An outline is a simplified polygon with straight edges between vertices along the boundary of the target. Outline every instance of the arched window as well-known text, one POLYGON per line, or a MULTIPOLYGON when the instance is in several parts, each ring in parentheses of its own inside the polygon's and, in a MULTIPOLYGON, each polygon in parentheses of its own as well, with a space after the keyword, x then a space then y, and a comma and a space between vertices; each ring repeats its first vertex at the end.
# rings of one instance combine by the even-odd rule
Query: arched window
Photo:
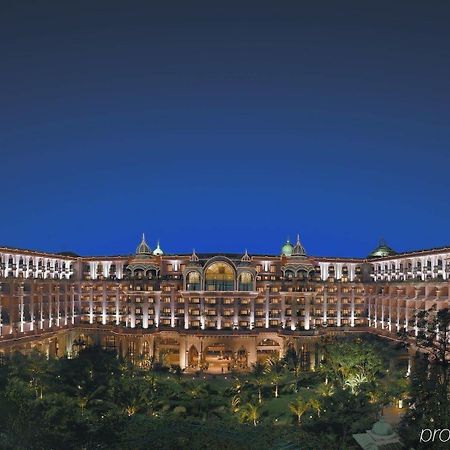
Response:
POLYGON ((295 274, 293 270, 292 270, 289 269, 285 271, 285 278, 290 280, 294 278, 295 274))
POLYGON ((193 271, 188 273, 187 278, 186 289, 189 291, 197 291, 201 290, 200 273, 196 271, 193 271))
POLYGON ((232 268, 229 264, 222 262, 217 262, 212 264, 207 268, 205 278, 205 289, 208 291, 229 291, 234 290, 234 272, 232 268))
POLYGON ((299 269, 297 273, 297 279, 301 281, 303 281, 307 280, 308 276, 308 272, 306 270, 302 269, 299 269))
POLYGON ((239 291, 252 291, 253 289, 253 278, 252 274, 248 272, 245 272, 240 274, 239 279, 239 291))

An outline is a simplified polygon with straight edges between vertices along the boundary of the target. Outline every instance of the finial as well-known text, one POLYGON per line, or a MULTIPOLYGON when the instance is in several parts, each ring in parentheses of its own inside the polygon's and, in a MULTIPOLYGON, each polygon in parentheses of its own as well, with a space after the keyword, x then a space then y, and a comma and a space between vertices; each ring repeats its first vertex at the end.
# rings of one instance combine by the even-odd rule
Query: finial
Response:
POLYGON ((193 247, 193 252, 190 258, 190 261, 198 261, 199 259, 195 252, 195 250, 193 247))
POLYGON ((245 251, 245 252, 241 259, 241 261, 246 262, 250 261, 251 259, 249 255, 248 256, 248 252, 246 248, 245 251))

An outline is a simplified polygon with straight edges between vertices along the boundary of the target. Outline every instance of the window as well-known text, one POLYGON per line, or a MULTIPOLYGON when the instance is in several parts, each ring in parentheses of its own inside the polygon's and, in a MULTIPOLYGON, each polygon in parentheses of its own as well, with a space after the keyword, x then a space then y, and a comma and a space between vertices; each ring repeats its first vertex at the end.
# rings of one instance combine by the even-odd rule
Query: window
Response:
POLYGON ((239 290, 242 291, 252 291, 253 289, 253 278, 252 274, 248 272, 245 272, 240 274, 239 279, 239 290))
POLYGON ((187 278, 187 283, 186 287, 188 291, 198 291, 201 289, 200 286, 200 273, 196 271, 193 271, 188 273, 187 278))
POLYGON ((205 276, 205 289, 208 291, 229 291, 234 290, 234 271, 230 265, 226 263, 222 262, 217 262, 212 264, 207 268, 205 276))

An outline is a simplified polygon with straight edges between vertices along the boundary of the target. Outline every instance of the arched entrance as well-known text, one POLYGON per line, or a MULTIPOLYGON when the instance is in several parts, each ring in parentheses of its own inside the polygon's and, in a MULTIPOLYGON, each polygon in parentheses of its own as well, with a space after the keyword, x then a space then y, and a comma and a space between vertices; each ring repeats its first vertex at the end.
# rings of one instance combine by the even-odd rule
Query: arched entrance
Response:
POLYGON ((188 353, 188 367, 191 368, 198 368, 199 358, 199 353, 197 349, 194 345, 192 345, 189 350, 188 353))

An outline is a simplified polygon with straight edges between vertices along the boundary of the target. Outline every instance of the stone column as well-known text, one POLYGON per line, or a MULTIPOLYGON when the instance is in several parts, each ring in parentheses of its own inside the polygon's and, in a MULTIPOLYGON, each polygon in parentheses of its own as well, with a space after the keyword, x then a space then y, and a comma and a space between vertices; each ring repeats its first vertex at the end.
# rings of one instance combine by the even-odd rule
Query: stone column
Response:
MULTIPOLYGON (((216 307, 217 325, 217 329, 219 329, 219 331, 222 327, 222 298, 217 298, 216 301, 216 307)), ((253 321, 254 319, 254 301, 251 302, 251 307, 253 307, 253 321)))
POLYGON ((89 323, 92 324, 93 324, 93 285, 90 285, 89 304, 89 323))
POLYGON ((187 366, 187 354, 186 341, 186 337, 184 336, 179 336, 180 343, 179 350, 179 363, 180 367, 183 371, 187 366))
POLYGON ((33 282, 31 285, 30 298, 29 296, 30 302, 30 331, 33 331, 35 327, 34 328, 35 316, 35 304, 34 300, 35 292, 35 285, 33 282))
POLYGON ((61 318, 60 311, 60 290, 61 288, 59 284, 56 285, 57 288, 56 295, 55 294, 56 300, 56 324, 59 328, 60 324, 60 320, 61 318))
MULTIPOLYGON (((184 328, 187 329, 189 328, 189 297, 184 297, 184 328)), ((155 307, 155 317, 156 315, 156 305, 155 307)), ((156 318, 155 319, 156 321, 156 318)))
POLYGON ((161 291, 157 291, 155 297, 155 326, 158 327, 159 327, 160 319, 161 291))
POLYGON ((146 329, 148 328, 148 310, 149 306, 148 299, 148 295, 143 295, 142 308, 142 315, 143 319, 142 326, 145 330, 146 329))
POLYGON ((0 282, 0 336, 4 335, 3 334, 3 330, 2 313, 2 285, 0 282))
POLYGON ((116 325, 119 325, 120 323, 120 293, 121 287, 120 283, 117 287, 116 285, 115 307, 116 311, 116 325))
POLYGON ((251 339, 251 343, 250 341, 248 346, 247 344, 248 365, 250 367, 255 364, 256 364, 257 360, 257 352, 256 348, 257 346, 257 342, 256 337, 252 337, 252 338, 249 337, 249 341, 251 339))
POLYGON ((337 327, 340 327, 342 322, 342 293, 341 286, 338 286, 338 291, 335 293, 337 298, 337 327))
MULTIPOLYGON (((171 301, 170 305, 171 311, 171 327, 174 328, 175 328, 175 297, 176 293, 174 288, 171 288, 171 294, 170 292, 171 301)), ((203 301, 204 303, 204 298, 203 301)))
POLYGON ((20 283, 18 287, 19 303, 19 310, 20 328, 20 332, 24 332, 24 287, 23 283, 20 283))
MULTIPOLYGON (((102 324, 104 325, 106 324, 107 310, 106 312, 107 304, 107 285, 105 281, 102 281, 102 324)), ((104 270, 108 269, 107 268, 105 263, 104 266, 104 270)))
POLYGON ((350 322, 351 327, 354 327, 355 325, 355 286, 351 286, 351 324, 350 322))
POLYGON ((70 285, 70 301, 71 307, 70 305, 71 311, 71 321, 73 325, 75 322, 75 294, 74 289, 75 291, 74 285, 70 285))
POLYGON ((40 329, 42 330, 44 327, 44 310, 43 291, 43 287, 41 286, 39 286, 38 291, 38 297, 40 313, 40 329))
POLYGON ((64 325, 67 326, 68 324, 68 307, 69 309, 68 302, 68 296, 69 296, 66 283, 64 283, 64 306, 64 325))
POLYGON ((309 330, 310 328, 310 308, 311 298, 309 294, 308 293, 304 293, 305 303, 305 307, 304 326, 305 330, 309 330))

